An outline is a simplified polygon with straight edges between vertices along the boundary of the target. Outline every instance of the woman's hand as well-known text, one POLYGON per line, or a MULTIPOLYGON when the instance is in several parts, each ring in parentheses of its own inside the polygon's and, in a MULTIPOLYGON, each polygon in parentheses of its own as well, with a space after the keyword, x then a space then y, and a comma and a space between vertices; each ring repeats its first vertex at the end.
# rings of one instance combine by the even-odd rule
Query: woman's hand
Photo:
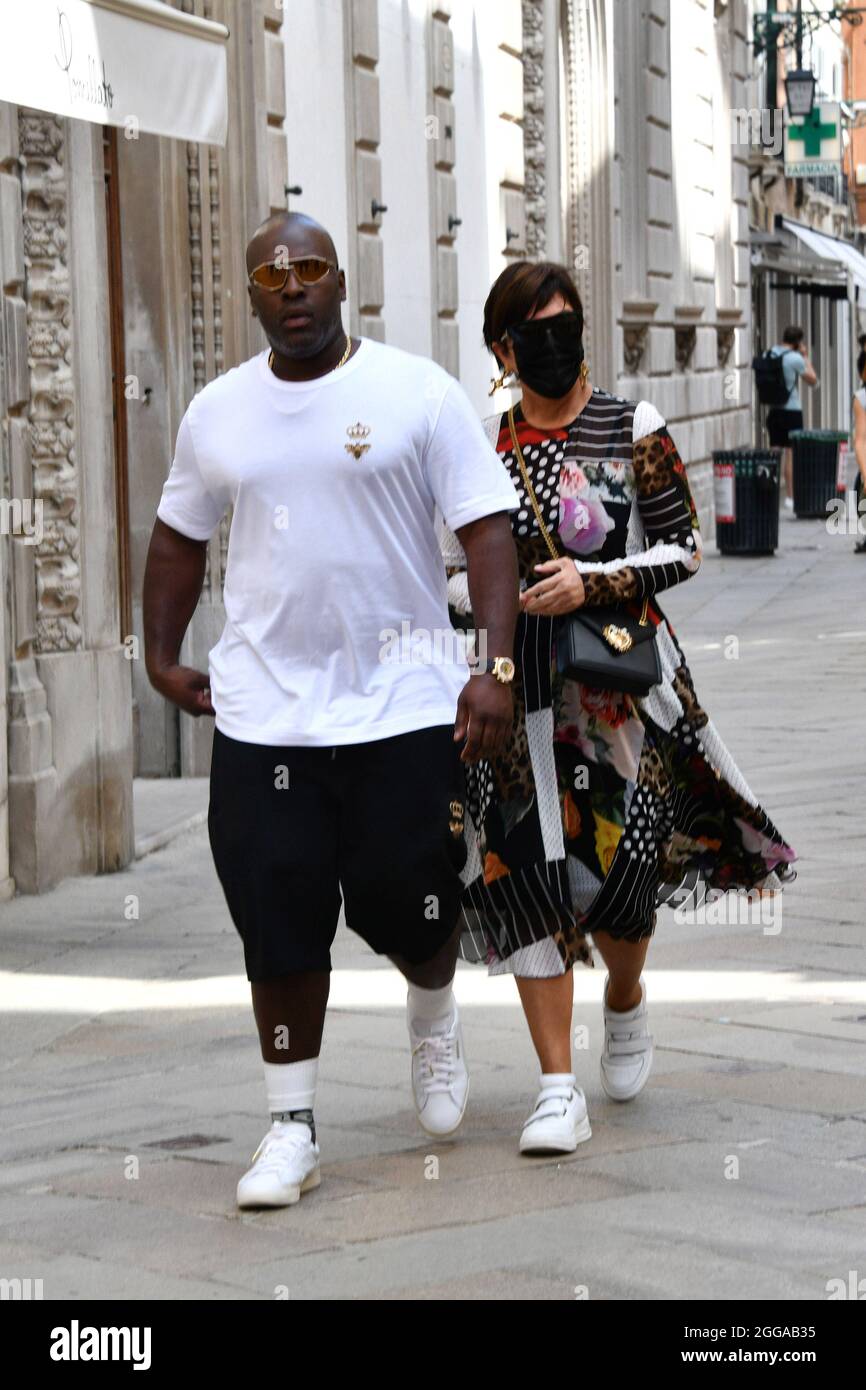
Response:
POLYGON ((556 616, 570 612, 582 606, 585 600, 585 590, 583 581, 572 559, 565 557, 547 561, 535 566, 536 573, 544 576, 543 581, 535 584, 520 594, 519 599, 521 611, 534 616, 556 616))

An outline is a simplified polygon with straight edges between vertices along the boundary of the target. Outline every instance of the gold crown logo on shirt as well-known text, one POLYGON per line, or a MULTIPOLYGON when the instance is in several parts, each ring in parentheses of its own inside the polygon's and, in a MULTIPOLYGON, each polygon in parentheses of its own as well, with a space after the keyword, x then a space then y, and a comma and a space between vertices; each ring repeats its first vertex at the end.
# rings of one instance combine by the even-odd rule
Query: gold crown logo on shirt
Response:
POLYGON ((358 422, 347 428, 346 432, 351 441, 344 446, 346 451, 353 455, 355 459, 360 459, 364 453, 370 449, 370 444, 363 442, 370 433, 371 427, 358 422))

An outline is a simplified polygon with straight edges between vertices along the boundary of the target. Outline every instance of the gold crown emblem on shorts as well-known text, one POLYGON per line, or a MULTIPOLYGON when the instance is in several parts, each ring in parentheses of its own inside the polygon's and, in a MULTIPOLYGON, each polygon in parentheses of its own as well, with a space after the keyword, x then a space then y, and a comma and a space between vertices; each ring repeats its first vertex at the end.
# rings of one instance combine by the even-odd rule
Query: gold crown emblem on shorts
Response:
POLYGON ((357 459, 360 459, 365 452, 371 448, 370 444, 363 442, 370 433, 371 427, 359 421, 347 428, 346 432, 349 437, 350 442, 344 445, 345 449, 357 459))
POLYGON ((453 836, 458 837, 462 835, 464 830, 464 811, 462 803, 456 800, 452 800, 449 807, 451 818, 449 822, 449 829, 453 836))

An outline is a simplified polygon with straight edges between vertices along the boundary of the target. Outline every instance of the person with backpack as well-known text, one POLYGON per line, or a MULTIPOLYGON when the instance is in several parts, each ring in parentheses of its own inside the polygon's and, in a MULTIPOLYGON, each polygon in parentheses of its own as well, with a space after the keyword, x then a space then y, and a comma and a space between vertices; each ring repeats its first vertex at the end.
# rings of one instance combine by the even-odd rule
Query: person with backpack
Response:
POLYGON ((782 448, 785 486, 785 507, 793 508, 792 450, 789 441, 790 432, 803 429, 803 415, 799 389, 799 377, 806 385, 815 386, 818 381, 817 373, 806 355, 805 334, 801 327, 789 326, 784 331, 782 343, 775 345, 753 361, 760 403, 770 406, 766 422, 770 445, 782 448))

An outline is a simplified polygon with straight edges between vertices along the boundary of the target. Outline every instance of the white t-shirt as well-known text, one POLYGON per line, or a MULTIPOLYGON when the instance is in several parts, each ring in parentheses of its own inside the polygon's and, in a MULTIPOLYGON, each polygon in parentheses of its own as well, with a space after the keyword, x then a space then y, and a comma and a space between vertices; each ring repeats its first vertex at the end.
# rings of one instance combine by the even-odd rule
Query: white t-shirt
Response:
POLYGON ((216 378, 193 399, 179 427, 175 457, 158 506, 159 519, 187 537, 209 539, 233 504, 224 592, 226 624, 209 656, 211 691, 218 729, 234 739, 260 744, 324 746, 364 742, 453 721, 459 693, 469 674, 461 644, 451 638, 444 567, 435 533, 437 507, 453 531, 488 514, 517 508, 516 493, 463 389, 446 371, 427 359, 365 337, 345 366, 309 382, 283 382, 269 370, 266 351, 216 378))

